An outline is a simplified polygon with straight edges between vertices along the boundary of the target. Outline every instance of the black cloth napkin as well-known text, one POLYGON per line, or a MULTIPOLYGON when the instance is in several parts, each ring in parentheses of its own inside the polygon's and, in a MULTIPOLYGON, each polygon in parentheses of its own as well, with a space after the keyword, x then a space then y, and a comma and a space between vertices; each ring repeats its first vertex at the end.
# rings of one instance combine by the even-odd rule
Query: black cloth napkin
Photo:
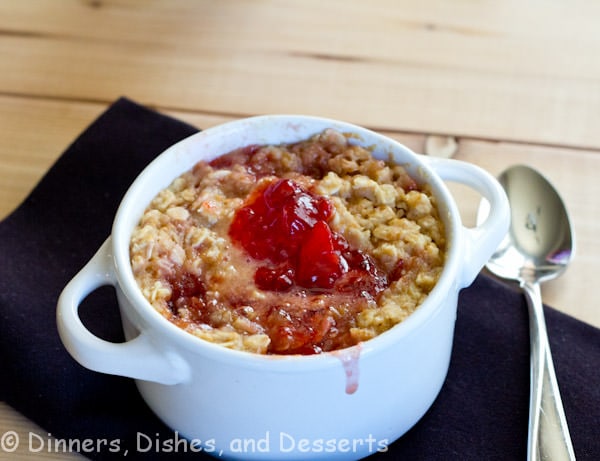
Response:
MULTIPOLYGON (((191 126, 122 98, 109 107, 65 152, 20 207, 0 224, 0 398, 47 430, 33 439, 36 451, 43 442, 47 452, 51 447, 49 433, 60 440, 81 442, 82 453, 90 459, 120 459, 127 448, 127 459, 170 459, 165 443, 177 436, 154 416, 139 396, 132 380, 92 372, 78 365, 63 348, 55 326, 55 306, 62 288, 91 257, 110 232, 113 216, 124 192, 140 170, 166 147, 198 130, 191 126), (118 445, 120 453, 112 453, 118 445)), ((460 296, 452 360, 447 379, 437 400, 420 422, 385 452, 374 455, 372 459, 433 460, 523 460, 526 454, 529 381, 529 345, 526 306, 521 293, 482 274, 460 296)), ((581 460, 600 460, 600 330, 546 306, 548 330, 558 378, 577 458, 581 460)), ((113 288, 100 288, 85 300, 80 310, 87 326, 98 335, 114 342, 122 339, 113 288)), ((203 454, 180 452, 174 456, 183 459, 212 459, 203 454)))

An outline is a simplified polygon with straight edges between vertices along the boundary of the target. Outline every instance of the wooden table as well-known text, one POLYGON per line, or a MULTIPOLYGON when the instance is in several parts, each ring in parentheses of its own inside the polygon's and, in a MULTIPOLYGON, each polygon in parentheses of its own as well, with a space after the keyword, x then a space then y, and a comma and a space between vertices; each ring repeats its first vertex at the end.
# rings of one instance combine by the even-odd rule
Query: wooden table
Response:
MULTIPOLYGON (((448 155, 480 165, 495 175, 513 163, 526 163, 540 169, 560 190, 574 220, 578 254, 565 276, 543 287, 544 302, 596 326, 600 326, 600 312, 594 288, 600 269, 599 181, 600 159, 600 3, 585 0, 521 1, 376 0, 369 2, 341 0, 188 1, 84 0, 0 0, 0 219, 11 213, 70 142, 117 98, 122 95, 203 128, 243 116, 271 113, 313 114, 345 120, 391 135, 416 150, 435 155, 448 155)), ((25 439, 30 431, 48 435, 3 403, 0 407, 0 435, 15 429, 25 439)), ((453 186, 466 223, 472 223, 479 198, 469 191, 453 186)), ((12 459, 65 459, 65 454, 33 453, 23 443, 12 459)))

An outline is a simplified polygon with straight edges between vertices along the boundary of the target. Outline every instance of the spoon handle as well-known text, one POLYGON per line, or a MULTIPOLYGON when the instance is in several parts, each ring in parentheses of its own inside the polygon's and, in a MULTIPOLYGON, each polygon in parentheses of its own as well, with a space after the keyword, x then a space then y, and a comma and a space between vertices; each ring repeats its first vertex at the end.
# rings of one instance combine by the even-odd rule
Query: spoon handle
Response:
POLYGON ((525 293, 528 306, 530 321, 531 361, 530 382, 530 403, 528 445, 528 454, 527 459, 531 461, 552 460, 565 460, 574 461, 575 457, 557 382, 546 330, 540 287, 537 282, 522 281, 521 285, 525 293))

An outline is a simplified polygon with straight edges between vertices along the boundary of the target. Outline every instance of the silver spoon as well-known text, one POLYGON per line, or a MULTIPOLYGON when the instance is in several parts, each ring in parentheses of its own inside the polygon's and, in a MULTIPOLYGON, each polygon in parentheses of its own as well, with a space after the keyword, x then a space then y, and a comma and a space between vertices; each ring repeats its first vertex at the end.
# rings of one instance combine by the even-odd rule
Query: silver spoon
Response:
MULTIPOLYGON (((574 235, 563 201, 550 183, 534 169, 519 164, 504 171, 498 178, 506 192, 511 206, 511 226, 507 235, 486 266, 493 273, 502 278, 518 281, 526 296, 530 323, 530 367, 530 396, 528 442, 528 460, 574 460, 575 458, 557 382, 548 340, 541 298, 540 283, 557 277, 564 272, 574 253, 574 235)), ((482 201, 478 215, 478 221, 484 219, 489 209, 487 202, 482 201)))

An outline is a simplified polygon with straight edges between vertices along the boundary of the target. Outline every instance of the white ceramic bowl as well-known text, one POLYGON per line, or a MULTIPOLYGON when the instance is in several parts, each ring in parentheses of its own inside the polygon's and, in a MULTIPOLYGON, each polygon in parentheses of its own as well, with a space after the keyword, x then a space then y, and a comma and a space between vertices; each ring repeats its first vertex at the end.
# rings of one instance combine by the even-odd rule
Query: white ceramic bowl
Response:
POLYGON ((404 434, 422 417, 438 395, 449 366, 459 290, 471 283, 504 236, 509 226, 509 208, 504 192, 494 178, 480 168, 464 162, 418 155, 391 139, 347 123, 314 117, 273 115, 243 119, 200 132, 171 147, 153 161, 132 184, 118 209, 110 237, 64 290, 58 302, 57 321, 63 343, 75 359, 88 369, 134 378, 145 401, 165 423, 184 437, 201 440, 205 450, 218 456, 245 459, 358 459, 382 449, 404 434), (446 226, 448 245, 447 262, 438 283, 426 300, 408 319, 372 340, 344 350, 312 356, 268 356, 230 350, 188 334, 162 317, 144 298, 134 280, 129 259, 129 240, 133 229, 151 199, 171 181, 203 158, 208 160, 242 146, 253 144, 287 143, 302 140, 329 127, 356 134, 355 141, 365 146, 375 146, 374 155, 387 160, 389 153, 418 180, 428 182, 434 190, 446 226), (90 291, 107 284, 116 287, 126 342, 118 345, 101 340, 84 327, 78 315, 79 304, 90 291), (487 198, 491 210, 486 221, 474 228, 463 227, 456 204, 443 181, 461 182, 487 198))

